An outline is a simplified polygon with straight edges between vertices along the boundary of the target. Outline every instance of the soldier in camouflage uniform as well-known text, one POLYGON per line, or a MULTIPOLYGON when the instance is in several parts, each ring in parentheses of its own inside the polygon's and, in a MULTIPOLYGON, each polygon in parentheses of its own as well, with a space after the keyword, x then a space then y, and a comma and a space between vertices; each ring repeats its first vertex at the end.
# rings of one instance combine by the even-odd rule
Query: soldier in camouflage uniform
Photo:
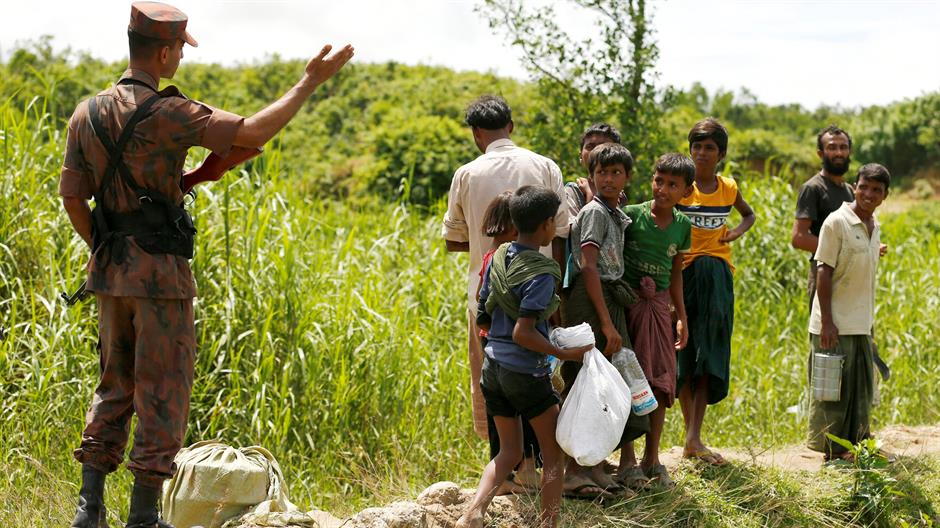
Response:
POLYGON ((130 52, 129 67, 116 85, 79 104, 70 121, 59 191, 73 227, 94 251, 88 266, 87 289, 95 293, 99 310, 99 345, 101 376, 86 417, 86 427, 74 456, 82 465, 82 487, 72 528, 106 527, 103 500, 105 475, 118 467, 123 460, 133 413, 139 417, 127 468, 135 475, 127 526, 134 528, 170 527, 158 517, 157 502, 163 481, 175 473, 174 459, 184 440, 193 380, 195 345, 193 302, 196 290, 189 264, 193 231, 172 222, 154 228, 147 213, 151 195, 185 225, 189 218, 182 210, 181 176, 188 148, 197 144, 223 156, 234 146, 259 148, 286 125, 317 86, 337 72, 354 54, 350 45, 330 55, 330 45, 308 62, 301 80, 280 99, 247 119, 186 98, 173 85, 157 92, 159 78, 172 78, 183 55, 183 44, 198 45, 186 30, 187 16, 172 6, 154 2, 133 3, 128 33, 130 52), (189 252, 163 242, 185 240, 188 235, 189 252), (93 214, 87 202, 94 196, 96 210, 93 214))

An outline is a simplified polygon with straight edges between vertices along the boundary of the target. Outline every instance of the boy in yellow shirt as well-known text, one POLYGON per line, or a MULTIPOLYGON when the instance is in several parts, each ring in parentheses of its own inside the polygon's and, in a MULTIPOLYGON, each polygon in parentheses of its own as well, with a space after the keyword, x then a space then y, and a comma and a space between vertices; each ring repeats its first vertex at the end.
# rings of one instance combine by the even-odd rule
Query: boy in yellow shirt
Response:
POLYGON ((677 384, 686 431, 683 455, 717 465, 726 463, 721 455, 708 449, 701 440, 701 429, 707 405, 718 403, 728 395, 731 335, 733 329, 734 299, 730 243, 745 233, 755 222, 754 212, 743 198, 734 179, 721 176, 714 171, 727 152, 728 132, 716 119, 708 118, 696 123, 688 135, 691 156, 695 164, 696 173, 692 194, 680 201, 677 208, 692 220, 692 246, 683 259, 684 297, 689 327, 688 345, 678 353, 678 375, 677 384), (726 223, 733 207, 742 217, 739 225, 729 229, 726 223))

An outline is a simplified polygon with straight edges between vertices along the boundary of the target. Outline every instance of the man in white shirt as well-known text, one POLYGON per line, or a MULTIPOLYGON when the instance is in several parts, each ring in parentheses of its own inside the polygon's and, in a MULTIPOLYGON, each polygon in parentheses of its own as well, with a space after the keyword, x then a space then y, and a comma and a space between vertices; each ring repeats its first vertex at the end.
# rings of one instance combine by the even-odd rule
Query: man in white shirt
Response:
POLYGON ((859 169, 853 202, 844 204, 825 219, 820 230, 815 256, 818 266, 816 290, 809 325, 812 346, 810 366, 814 387, 829 387, 821 379, 825 375, 814 368, 814 364, 823 359, 822 355, 835 356, 841 361, 841 385, 838 396, 828 395, 825 390, 815 391, 811 400, 809 428, 809 448, 825 453, 827 459, 837 458, 850 459, 852 455, 842 447, 829 441, 824 433, 829 433, 854 444, 870 436, 870 416, 873 399, 873 348, 871 334, 874 312, 874 299, 880 248, 880 227, 873 213, 889 193, 890 176, 886 168, 878 164, 866 164, 859 169))
MULTIPOLYGON (((482 257, 490 247, 492 240, 482 234, 482 222, 485 211, 495 197, 505 191, 513 191, 525 185, 542 185, 556 192, 560 199, 564 200, 563 179, 560 169, 554 161, 516 145, 510 140, 513 124, 510 107, 501 96, 483 95, 468 106, 466 113, 466 122, 471 128, 474 142, 483 155, 456 170, 449 193, 448 208, 443 220, 442 236, 446 241, 447 250, 453 252, 469 252, 470 256, 467 277, 467 311, 469 336, 469 354, 471 374, 471 393, 473 408, 474 430, 482 438, 487 439, 487 424, 485 407, 479 385, 483 356, 476 319, 476 294, 480 277, 482 257)), ((552 245, 551 254, 561 266, 564 248, 563 239, 567 237, 570 224, 566 208, 559 208, 556 218, 556 238, 552 245)), ((548 254, 547 248, 541 249, 548 254)))

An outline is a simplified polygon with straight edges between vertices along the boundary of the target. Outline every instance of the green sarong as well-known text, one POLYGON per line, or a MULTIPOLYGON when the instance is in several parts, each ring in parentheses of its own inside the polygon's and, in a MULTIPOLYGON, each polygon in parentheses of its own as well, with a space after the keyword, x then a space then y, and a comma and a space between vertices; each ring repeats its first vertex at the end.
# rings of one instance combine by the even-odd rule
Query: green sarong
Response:
POLYGON ((871 337, 867 335, 851 335, 839 336, 837 348, 826 350, 822 349, 819 336, 810 334, 811 347, 809 366, 812 374, 814 352, 843 356, 840 401, 816 401, 810 390, 809 435, 808 447, 815 451, 836 455, 845 452, 845 448, 831 442, 825 437, 826 432, 855 444, 870 436, 870 418, 874 395, 874 372, 871 337))
MULTIPOLYGON (((594 333, 596 348, 603 351, 607 343, 606 338, 601 330, 601 323, 593 304, 588 296, 582 273, 575 276, 563 310, 562 318, 566 327, 574 326, 586 322, 590 325, 594 333)), ((614 326, 621 338, 623 347, 632 348, 627 328, 627 320, 626 307, 635 302, 637 298, 635 293, 622 279, 615 281, 600 281, 605 303, 614 326)), ((622 437, 622 442, 633 441, 649 431, 649 415, 639 416, 631 412, 622 437)), ((565 395, 576 379, 582 362, 566 361, 561 366, 562 377, 565 382, 565 395)))
MULTIPOLYGON (((513 320, 519 319, 520 304, 521 299, 511 290, 540 275, 549 274, 555 278, 556 283, 560 281, 561 277, 559 266, 555 261, 535 250, 525 250, 518 253, 507 268, 506 263, 507 250, 511 244, 507 243, 500 246, 495 252, 490 262, 489 281, 489 294, 485 304, 485 311, 491 315, 497 306, 513 320)), ((552 299, 548 307, 540 314, 538 321, 547 320, 557 309, 560 303, 557 293, 552 299)))
POLYGON ((677 393, 688 382, 695 378, 708 377, 707 404, 714 404, 724 399, 729 392, 731 340, 734 312, 734 296, 732 272, 725 261, 717 257, 703 256, 695 259, 683 272, 684 300, 687 313, 689 338, 686 347, 678 352, 677 363, 677 393))

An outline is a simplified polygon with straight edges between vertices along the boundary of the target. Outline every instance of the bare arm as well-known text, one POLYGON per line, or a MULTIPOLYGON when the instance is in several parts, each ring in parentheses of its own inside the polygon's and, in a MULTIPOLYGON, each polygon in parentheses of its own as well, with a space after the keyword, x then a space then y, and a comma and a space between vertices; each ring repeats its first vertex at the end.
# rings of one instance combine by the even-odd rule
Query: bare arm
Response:
POLYGON ((565 258, 565 247, 566 239, 559 237, 555 237, 552 241, 552 254, 553 260, 558 264, 562 274, 564 274, 566 265, 565 258))
POLYGON ((831 304, 832 294, 832 276, 834 268, 826 264, 821 263, 818 267, 816 286, 822 325, 820 338, 822 349, 830 349, 835 347, 838 341, 838 329, 834 324, 832 316, 831 304))
POLYGON ((675 308, 678 319, 676 329, 679 335, 674 348, 678 350, 684 349, 688 341, 687 316, 684 304, 684 293, 682 269, 683 261, 682 254, 677 254, 673 258, 669 289, 671 299, 675 308))
POLYGON ((562 349, 554 346, 539 332, 535 329, 536 319, 529 317, 520 317, 515 324, 513 331, 513 341, 520 346, 531 351, 547 355, 552 355, 562 360, 568 360, 581 361, 584 353, 594 347, 590 345, 576 348, 566 349, 562 349))
POLYGON ((353 56, 354 50, 349 44, 334 54, 327 56, 333 47, 326 45, 317 56, 310 60, 300 81, 278 100, 246 119, 238 131, 234 140, 235 145, 245 147, 260 148, 284 127, 296 114, 302 105, 318 86, 330 78, 353 56))
POLYGON ((90 248, 92 247, 92 213, 86 199, 75 197, 63 197, 63 204, 73 228, 77 232, 90 248))
POLYGON ((593 183, 590 179, 579 177, 576 182, 583 195, 584 195, 585 203, 586 204, 592 201, 595 193, 593 187, 593 183))
MULTIPOLYGON (((556 236, 552 241, 552 257, 559 266, 562 276, 566 273, 565 248, 566 239, 556 236)), ((562 295, 559 309, 550 317, 550 324, 554 326, 562 326, 562 315, 565 301, 562 295)), ((556 293, 560 293, 561 289, 561 282, 558 281, 555 288, 556 293)))
POLYGON ((607 341, 605 348, 602 352, 609 358, 622 347, 622 338, 614 326, 604 299, 599 272, 597 268, 598 248, 593 245, 582 245, 581 271, 588 296, 598 316, 601 326, 601 330, 607 341))
POLYGON ((727 243, 734 241, 750 229, 753 225, 756 219, 755 213, 743 198, 738 190, 734 204, 735 209, 740 213, 742 217, 740 223, 732 229, 728 230, 724 236, 720 240, 720 242, 727 243))
POLYGON ((792 247, 812 253, 815 253, 818 243, 818 237, 814 236, 810 231, 812 221, 807 218, 798 218, 794 220, 791 242, 792 247))
POLYGON ((451 240, 445 240, 446 246, 446 250, 449 252, 469 252, 469 242, 459 242, 451 240))

